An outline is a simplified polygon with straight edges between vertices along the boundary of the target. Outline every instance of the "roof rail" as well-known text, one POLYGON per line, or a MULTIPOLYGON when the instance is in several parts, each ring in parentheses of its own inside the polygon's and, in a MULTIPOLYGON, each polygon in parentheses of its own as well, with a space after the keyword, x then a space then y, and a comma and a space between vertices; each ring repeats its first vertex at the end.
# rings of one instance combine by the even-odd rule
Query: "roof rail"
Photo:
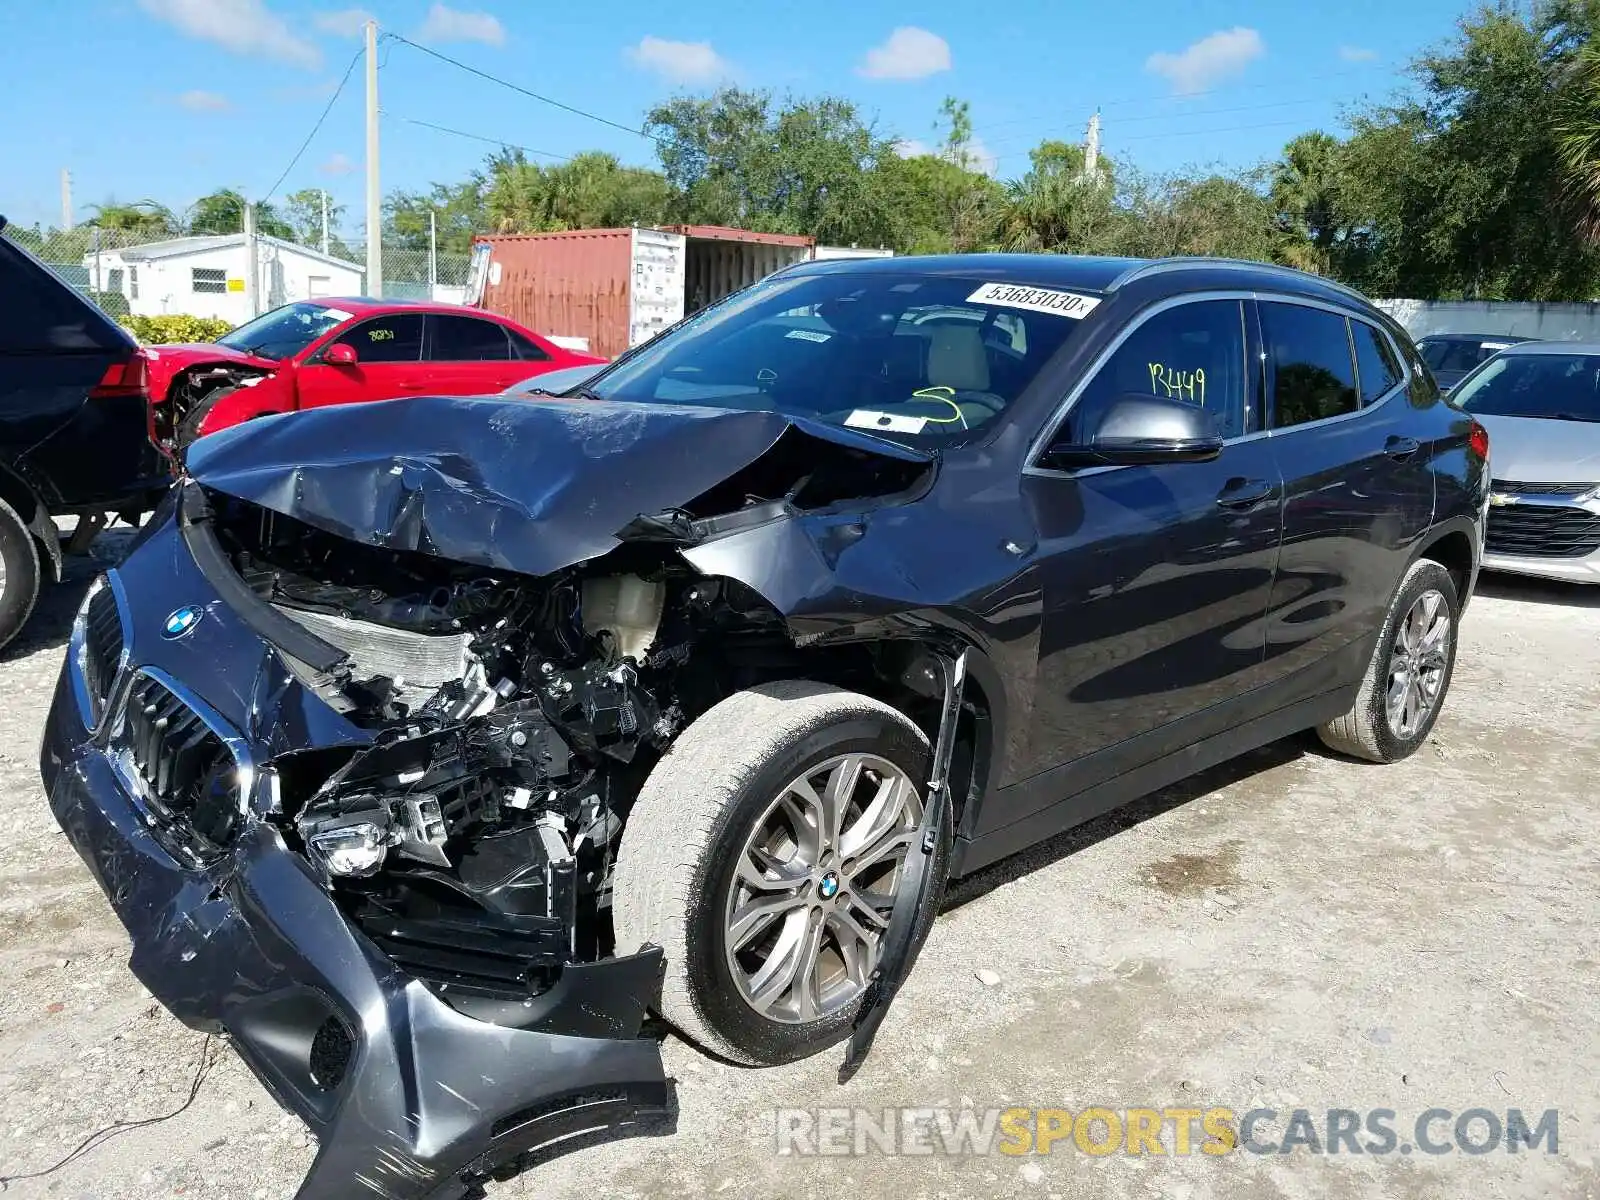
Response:
POLYGON ((1176 256, 1147 261, 1129 269, 1112 281, 1106 290, 1112 292, 1137 279, 1174 270, 1203 268, 1229 270, 1247 270, 1300 280, 1312 280, 1328 288, 1367 303, 1371 302, 1356 290, 1329 278, 1277 264, 1248 260, 1191 256, 1176 256))

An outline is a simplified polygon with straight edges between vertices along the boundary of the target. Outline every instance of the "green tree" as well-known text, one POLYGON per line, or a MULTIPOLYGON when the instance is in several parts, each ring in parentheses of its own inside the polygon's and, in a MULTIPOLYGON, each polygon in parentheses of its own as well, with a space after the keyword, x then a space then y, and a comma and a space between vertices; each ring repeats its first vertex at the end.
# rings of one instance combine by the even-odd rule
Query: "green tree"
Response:
POLYGON ((1324 132, 1316 131, 1297 136, 1286 145, 1281 159, 1270 169, 1269 195, 1277 228, 1277 257, 1288 265, 1325 275, 1331 270, 1334 248, 1345 233, 1341 203, 1341 145, 1338 139, 1324 132))
MULTIPOLYGON (((321 247, 324 190, 318 188, 305 188, 284 197, 283 220, 292 228, 294 239, 307 246, 321 247)), ((342 244, 339 235, 339 227, 348 206, 332 201, 330 196, 327 207, 330 250, 338 243, 342 244)))
POLYGON ((91 206, 92 217, 89 224, 102 229, 154 237, 172 236, 182 231, 182 224, 170 209, 152 200, 123 204, 108 200, 105 204, 91 206))
MULTIPOLYGON (((240 233, 243 228, 243 212, 246 201, 242 193, 234 189, 223 188, 198 199, 189 211, 188 232, 195 235, 240 233)), ((256 233, 291 240, 295 239, 295 230, 270 203, 256 203, 256 233)))

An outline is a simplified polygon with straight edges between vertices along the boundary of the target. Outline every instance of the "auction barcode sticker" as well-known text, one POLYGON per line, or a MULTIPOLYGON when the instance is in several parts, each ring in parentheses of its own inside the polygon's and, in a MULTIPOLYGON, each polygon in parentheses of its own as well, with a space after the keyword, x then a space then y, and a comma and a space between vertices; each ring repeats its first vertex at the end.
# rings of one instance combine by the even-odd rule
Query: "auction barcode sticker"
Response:
POLYGON ((981 287, 968 297, 968 303, 979 303, 1040 312, 1079 320, 1094 310, 1101 301, 1096 297, 1050 289, 1003 283, 990 283, 981 287))

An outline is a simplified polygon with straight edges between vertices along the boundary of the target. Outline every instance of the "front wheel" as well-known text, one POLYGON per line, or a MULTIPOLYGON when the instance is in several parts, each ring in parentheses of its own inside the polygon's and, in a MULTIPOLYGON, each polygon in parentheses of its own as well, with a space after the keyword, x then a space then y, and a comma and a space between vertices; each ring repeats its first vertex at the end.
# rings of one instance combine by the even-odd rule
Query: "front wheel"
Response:
MULTIPOLYGON (((614 874, 613 911, 618 952, 629 953, 648 943, 663 948, 667 965, 659 1011, 688 1039, 735 1062, 767 1066, 816 1054, 847 1035, 875 966, 916 839, 930 754, 924 734, 902 713, 870 697, 808 681, 785 681, 735 693, 709 710, 678 737, 647 780, 626 822, 614 874)), ((916 917, 914 947, 925 936, 942 893, 949 847, 940 846, 935 879, 916 917)))
POLYGON ((28 528, 16 511, 4 501, 0 499, 0 647, 4 647, 21 629, 29 617, 39 593, 41 578, 41 566, 38 548, 28 528))
POLYGON ((1397 589, 1352 710, 1317 729, 1323 743, 1340 752, 1377 763, 1392 763, 1411 755, 1428 737, 1440 713, 1453 673, 1461 606, 1451 574, 1437 562, 1423 558, 1412 565, 1397 589))

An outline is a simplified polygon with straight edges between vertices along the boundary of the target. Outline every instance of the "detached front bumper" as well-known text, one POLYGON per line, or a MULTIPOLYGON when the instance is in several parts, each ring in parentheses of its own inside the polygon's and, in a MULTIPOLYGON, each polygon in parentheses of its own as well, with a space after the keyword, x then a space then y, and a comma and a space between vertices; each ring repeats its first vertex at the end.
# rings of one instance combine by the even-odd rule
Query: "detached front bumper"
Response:
POLYGON ((521 1154, 578 1134, 619 1136, 664 1131, 672 1097, 655 1040, 638 1036, 645 1011, 660 985, 660 951, 568 968, 527 1028, 492 1025, 458 1013, 400 970, 348 923, 302 862, 264 821, 248 824, 227 856, 205 869, 181 863, 153 836, 142 804, 126 790, 107 753, 85 727, 72 695, 69 662, 58 687, 41 753, 41 770, 54 814, 133 938, 131 968, 145 986, 186 1025, 225 1034, 279 1102, 308 1122, 321 1148, 296 1200, 450 1200, 471 1193, 473 1183, 521 1154))

